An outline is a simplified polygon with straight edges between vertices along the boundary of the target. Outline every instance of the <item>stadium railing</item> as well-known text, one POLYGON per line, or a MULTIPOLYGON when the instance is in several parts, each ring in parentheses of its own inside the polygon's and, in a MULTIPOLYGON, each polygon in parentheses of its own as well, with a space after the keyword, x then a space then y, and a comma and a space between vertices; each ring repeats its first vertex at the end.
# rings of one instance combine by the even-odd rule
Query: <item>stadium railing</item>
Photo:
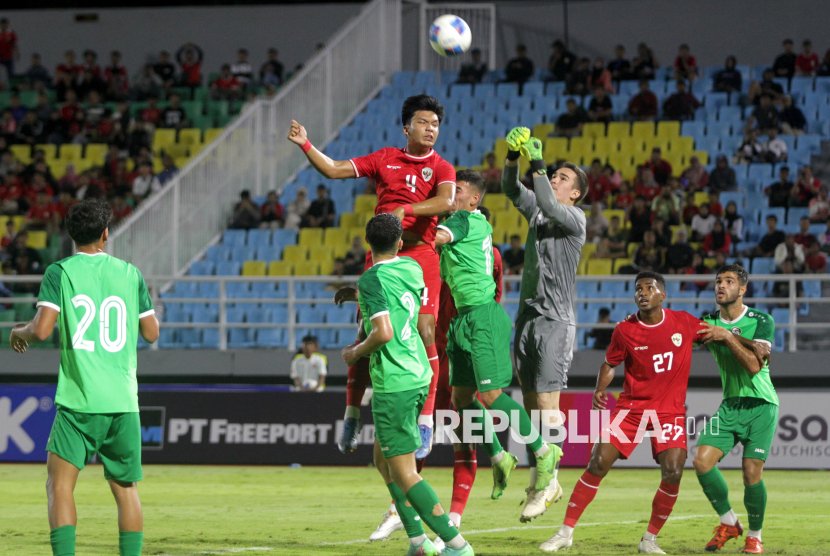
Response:
MULTIPOLYGON (((228 329, 237 328, 272 328, 287 329, 289 350, 295 350, 297 345, 296 330, 301 329, 355 329, 356 323, 300 323, 298 308, 301 304, 334 305, 333 296, 309 298, 298 298, 296 294, 298 286, 310 283, 357 283, 358 276, 276 276, 262 277, 240 276, 161 276, 144 276, 155 305, 161 316, 165 303, 196 303, 213 304, 218 306, 218 322, 161 322, 162 328, 178 328, 219 329, 219 350, 227 350, 228 329), (287 322, 271 323, 231 323, 227 321, 228 306, 237 303, 248 303, 268 305, 287 305, 287 322), (287 296, 283 298, 246 297, 241 299, 228 297, 228 284, 234 282, 266 282, 287 284, 287 296), (176 281, 218 283, 219 297, 180 297, 160 296, 163 285, 176 281)), ((806 303, 830 303, 829 297, 797 297, 796 282, 830 282, 830 274, 797 274, 791 275, 769 274, 751 275, 751 282, 758 284, 767 281, 789 283, 789 297, 766 297, 744 298, 747 303, 785 305, 789 320, 775 322, 776 333, 788 331, 788 339, 778 341, 778 348, 792 352, 797 351, 797 335, 798 331, 830 329, 830 322, 798 322, 799 306, 806 303)), ((624 304, 628 315, 634 312, 633 292, 629 291, 626 296, 610 296, 599 293, 595 296, 577 297, 577 304, 624 304)), ((576 276, 576 282, 629 283, 635 278, 631 275, 609 275, 605 276, 576 276)), ((664 303, 699 304, 714 308, 714 297, 674 297, 669 293, 664 303)), ((711 280, 712 275, 664 275, 667 283, 711 280)), ((2 276, 5 284, 39 283, 43 277, 39 275, 23 276, 2 276)), ((23 304, 31 308, 37 297, 22 297, 0 298, 0 306, 23 304)), ((576 322, 577 330, 600 328, 611 329, 616 323, 599 324, 595 314, 591 322, 576 322)), ((501 303, 510 312, 518 307, 519 297, 503 295, 501 303)), ((8 342, 8 329, 16 323, 0 321, 0 338, 8 342)), ((521 276, 504 276, 503 285, 518 285, 521 281, 521 276)), ((699 309, 697 314, 709 311, 699 309)), ((150 349, 158 349, 155 343, 150 349)))
POLYGON ((133 215, 110 234, 109 252, 136 265, 146 275, 177 276, 183 274, 190 263, 200 258, 226 227, 232 205, 241 190, 249 190, 255 195, 279 189, 307 164, 304 154, 285 138, 292 118, 306 126, 311 139, 320 149, 381 90, 401 64, 401 0, 373 0, 354 18, 347 22, 304 67, 273 99, 258 99, 247 105, 218 138, 197 156, 160 192, 141 204, 133 215))

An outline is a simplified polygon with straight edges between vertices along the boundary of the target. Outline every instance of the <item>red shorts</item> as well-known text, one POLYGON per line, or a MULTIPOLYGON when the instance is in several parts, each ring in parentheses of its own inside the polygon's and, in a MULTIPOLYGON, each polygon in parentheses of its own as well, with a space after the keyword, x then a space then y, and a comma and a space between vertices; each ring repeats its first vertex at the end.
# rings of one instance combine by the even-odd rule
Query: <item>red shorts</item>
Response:
MULTIPOLYGON (((428 244, 409 247, 405 246, 397 255, 411 257, 420 265, 423 273, 425 287, 423 292, 419 314, 431 314, 437 319, 438 307, 438 300, 441 288, 440 269, 440 258, 433 245, 428 244)), ((366 254, 365 269, 371 268, 373 262, 371 251, 366 254)))
POLYGON ((611 416, 611 423, 613 423, 621 411, 628 411, 628 413, 618 425, 620 430, 627 440, 619 438, 619 434, 608 426, 603 429, 602 433, 607 434, 610 443, 620 451, 622 459, 627 459, 638 445, 635 441, 642 422, 643 431, 656 431, 656 436, 650 436, 653 457, 656 462, 659 453, 671 448, 678 448, 687 449, 686 421, 686 414, 658 414, 650 411, 651 420, 644 414, 644 410, 628 410, 624 408, 618 408, 611 416), (655 418, 659 425, 655 424, 655 418))

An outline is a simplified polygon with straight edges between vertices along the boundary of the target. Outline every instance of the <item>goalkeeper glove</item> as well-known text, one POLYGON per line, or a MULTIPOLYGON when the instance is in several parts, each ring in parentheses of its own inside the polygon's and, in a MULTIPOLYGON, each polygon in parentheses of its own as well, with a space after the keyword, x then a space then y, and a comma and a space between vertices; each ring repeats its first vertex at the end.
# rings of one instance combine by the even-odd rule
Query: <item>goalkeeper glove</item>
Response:
POLYGON ((520 154, 520 151, 523 144, 530 139, 530 129, 523 127, 516 127, 511 130, 506 137, 506 141, 509 149, 507 160, 517 160, 520 154))
POLYGON ((530 161, 543 160, 542 149, 542 141, 534 137, 525 142, 520 148, 522 155, 526 157, 530 161))

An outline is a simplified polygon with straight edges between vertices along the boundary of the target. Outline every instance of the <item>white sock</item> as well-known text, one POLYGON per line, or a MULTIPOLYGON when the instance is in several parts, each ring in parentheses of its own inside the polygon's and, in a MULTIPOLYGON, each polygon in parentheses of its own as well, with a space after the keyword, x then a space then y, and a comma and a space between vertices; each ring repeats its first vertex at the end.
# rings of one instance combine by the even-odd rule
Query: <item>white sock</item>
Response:
POLYGON ((528 485, 532 488, 535 488, 537 477, 537 468, 537 466, 530 467, 530 485, 528 485))
POLYGON ((496 464, 500 462, 504 456, 504 450, 501 451, 490 458, 491 464, 496 464))
POLYGON ((727 525, 732 526, 736 525, 737 521, 737 517, 733 509, 729 509, 731 510, 725 514, 721 515, 720 518, 721 523, 727 525))
POLYGON ((559 535, 564 537, 567 538, 571 538, 573 534, 574 528, 572 527, 567 526, 563 524, 558 533, 559 535))
POLYGON ((461 519, 461 515, 455 512, 450 512, 449 514, 449 518, 452 523, 456 528, 460 528, 461 519))
POLYGON ((548 445, 549 444, 544 443, 540 448, 539 450, 535 451, 536 456, 539 457, 544 456, 550 449, 548 445))
POLYGON ((420 536, 412 538, 409 539, 410 543, 415 546, 419 545, 426 541, 428 537, 424 534, 420 535, 420 536))
POLYGON ((746 536, 749 537, 754 537, 761 541, 761 530, 754 531, 752 530, 748 530, 746 536))
POLYGON ((643 540, 656 541, 657 535, 652 534, 648 532, 646 532, 643 537, 643 540))
POLYGON ((353 418, 360 419, 360 408, 353 406, 347 406, 345 412, 344 419, 353 418))
POLYGON ((455 537, 449 541, 446 541, 446 545, 450 547, 455 549, 459 549, 465 546, 466 542, 460 534, 455 537))
POLYGON ((430 428, 434 428, 434 422, 433 415, 420 415, 418 419, 418 425, 426 425, 430 427, 430 428))
POLYGON ((393 501, 390 505, 389 512, 397 515, 397 511, 396 506, 394 502, 393 501))

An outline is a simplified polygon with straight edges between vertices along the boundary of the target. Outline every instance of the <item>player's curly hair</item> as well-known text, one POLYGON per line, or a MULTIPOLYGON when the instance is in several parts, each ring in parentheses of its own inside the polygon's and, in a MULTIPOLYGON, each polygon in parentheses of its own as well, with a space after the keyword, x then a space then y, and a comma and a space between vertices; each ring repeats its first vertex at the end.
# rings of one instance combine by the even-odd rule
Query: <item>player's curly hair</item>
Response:
POLYGON ((439 124, 443 121, 444 115, 444 108, 436 98, 425 94, 408 97, 403 103, 401 115, 401 122, 403 126, 410 125, 412 119, 417 111, 429 111, 433 112, 438 116, 439 124))
POLYGON ((74 205, 69 209, 66 219, 66 228, 71 239, 79 246, 89 245, 99 240, 104 232, 109 226, 112 216, 112 209, 106 201, 96 198, 89 198, 74 205))
POLYGON ((738 279, 739 286, 746 286, 748 282, 748 274, 744 268, 740 265, 736 264, 727 264, 720 267, 717 271, 716 276, 729 272, 734 272, 738 279))
POLYGON ((665 291, 666 285, 664 277, 659 273, 651 271, 641 271, 636 276, 634 284, 636 285, 637 282, 642 279, 652 279, 656 281, 661 288, 662 291, 665 291))
POLYGON ((375 216, 370 219, 366 226, 366 239, 370 246, 373 253, 382 254, 394 254, 397 250, 397 246, 403 231, 402 224, 398 217, 391 213, 383 213, 375 216))

